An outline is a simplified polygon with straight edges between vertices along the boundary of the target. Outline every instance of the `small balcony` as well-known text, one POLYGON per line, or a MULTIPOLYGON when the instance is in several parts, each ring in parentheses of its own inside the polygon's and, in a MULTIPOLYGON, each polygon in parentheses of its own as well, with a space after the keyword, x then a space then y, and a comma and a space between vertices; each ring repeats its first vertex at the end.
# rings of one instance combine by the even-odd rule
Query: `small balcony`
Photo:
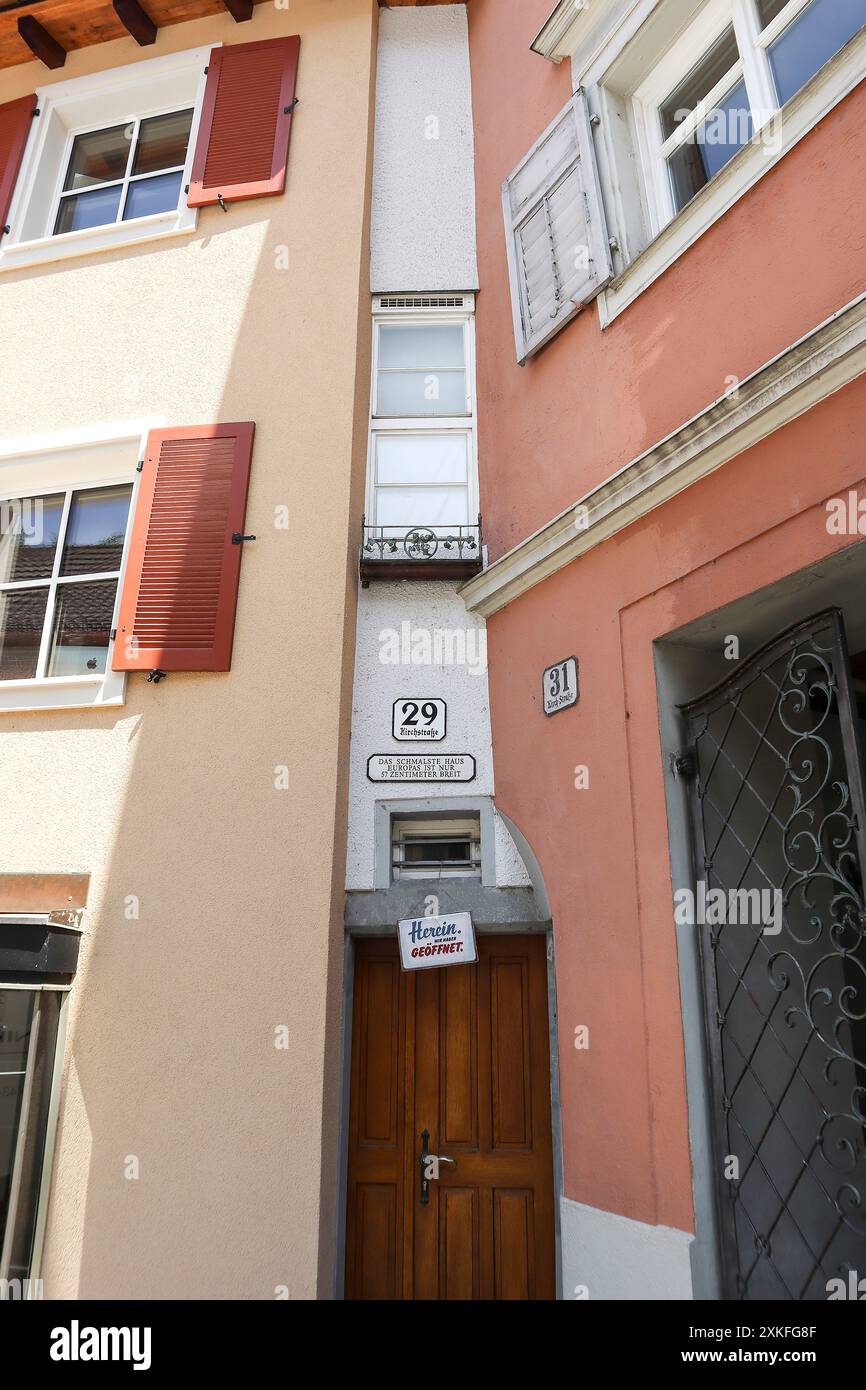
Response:
POLYGON ((362 587, 367 588, 372 580, 456 580, 467 579, 479 573, 483 569, 481 515, 475 525, 463 524, 449 527, 438 524, 428 527, 416 524, 407 527, 393 526, 369 526, 363 516, 360 560, 360 575, 362 587))

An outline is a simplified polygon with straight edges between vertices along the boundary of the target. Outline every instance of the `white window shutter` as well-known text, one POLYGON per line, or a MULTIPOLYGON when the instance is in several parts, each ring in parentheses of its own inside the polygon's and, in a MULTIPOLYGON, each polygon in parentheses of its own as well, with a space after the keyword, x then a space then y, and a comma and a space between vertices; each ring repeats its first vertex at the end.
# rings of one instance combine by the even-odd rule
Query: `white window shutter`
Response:
POLYGON ((610 245, 592 142, 590 121, 585 94, 580 89, 503 183, 503 200, 517 357, 522 364, 601 291, 613 276, 610 245))

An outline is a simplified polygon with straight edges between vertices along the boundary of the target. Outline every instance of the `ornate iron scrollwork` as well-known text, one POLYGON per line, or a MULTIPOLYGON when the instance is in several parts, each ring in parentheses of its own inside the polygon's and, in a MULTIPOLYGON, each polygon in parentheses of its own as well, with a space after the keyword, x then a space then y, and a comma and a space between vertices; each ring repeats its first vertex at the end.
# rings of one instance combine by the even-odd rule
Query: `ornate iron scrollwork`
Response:
POLYGON ((714 1123, 719 1194, 734 1199, 720 1203, 725 1284, 732 1298, 826 1299, 828 1281, 854 1268, 866 1277, 866 937, 864 878, 866 822, 857 706, 852 687, 841 614, 832 609, 784 633, 738 667, 732 678, 682 708, 697 763, 691 791, 700 877, 729 896, 758 889, 778 895, 782 920, 770 931, 765 922, 733 923, 700 930, 715 1113, 714 1123), (736 1156, 739 1173, 733 1184, 724 1162, 736 1156))
POLYGON ((443 562, 451 559, 478 558, 481 553, 481 517, 476 525, 438 526, 424 526, 416 525, 404 528, 391 526, 372 526, 362 523, 362 558, 383 561, 403 559, 414 562, 429 562, 441 558, 443 562))

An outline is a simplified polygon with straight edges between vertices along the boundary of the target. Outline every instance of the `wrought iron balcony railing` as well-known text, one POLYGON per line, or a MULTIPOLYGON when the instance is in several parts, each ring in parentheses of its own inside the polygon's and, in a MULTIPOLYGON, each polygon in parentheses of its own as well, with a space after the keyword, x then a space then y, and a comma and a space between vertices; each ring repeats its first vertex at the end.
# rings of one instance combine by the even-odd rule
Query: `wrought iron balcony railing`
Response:
POLYGON ((369 526, 363 516, 360 567, 362 587, 368 587, 371 579, 452 579, 469 578, 483 569, 481 515, 476 525, 392 526, 369 526))

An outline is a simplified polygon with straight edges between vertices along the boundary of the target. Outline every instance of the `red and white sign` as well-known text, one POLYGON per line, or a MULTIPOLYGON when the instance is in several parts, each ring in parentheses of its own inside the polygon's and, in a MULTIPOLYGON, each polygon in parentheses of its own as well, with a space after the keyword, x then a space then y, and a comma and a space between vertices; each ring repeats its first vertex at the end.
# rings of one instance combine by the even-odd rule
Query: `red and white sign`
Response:
POLYGON ((467 911, 453 914, 406 919, 399 922, 398 931, 402 966, 404 970, 412 970, 475 962, 477 958, 475 935, 471 917, 467 911))

